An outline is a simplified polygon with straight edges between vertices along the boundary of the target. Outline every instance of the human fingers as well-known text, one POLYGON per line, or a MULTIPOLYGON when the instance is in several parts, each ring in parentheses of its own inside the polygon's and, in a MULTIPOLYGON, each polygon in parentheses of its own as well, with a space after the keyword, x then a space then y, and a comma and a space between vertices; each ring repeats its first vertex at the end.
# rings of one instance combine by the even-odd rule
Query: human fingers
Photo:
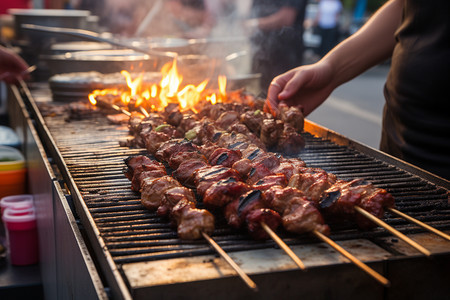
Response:
POLYGON ((274 78, 270 84, 268 90, 267 101, 266 99, 264 110, 265 108, 265 111, 270 113, 274 116, 276 116, 278 111, 277 107, 279 102, 278 98, 278 94, 282 91, 283 87, 275 80, 278 78, 274 78))
POLYGON ((295 69, 289 77, 282 78, 280 81, 285 80, 283 84, 284 86, 283 90, 279 93, 278 98, 280 100, 287 100, 291 98, 301 90, 310 79, 311 73, 305 67, 300 67, 295 69))

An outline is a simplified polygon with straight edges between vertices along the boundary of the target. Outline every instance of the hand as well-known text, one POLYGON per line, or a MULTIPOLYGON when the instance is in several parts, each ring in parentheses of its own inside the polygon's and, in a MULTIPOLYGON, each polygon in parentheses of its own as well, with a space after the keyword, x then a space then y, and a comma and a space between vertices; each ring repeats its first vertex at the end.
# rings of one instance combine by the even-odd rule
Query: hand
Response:
POLYGON ((20 78, 27 79, 29 75, 27 71, 28 67, 29 67, 27 63, 18 55, 11 51, 5 48, 0 47, 0 81, 4 81, 7 83, 14 83, 20 78))
POLYGON ((271 113, 275 116, 278 112, 278 107, 279 103, 283 102, 290 106, 302 106, 305 117, 309 114, 322 103, 325 101, 337 85, 333 81, 333 70, 330 65, 323 61, 310 65, 300 66, 274 78, 268 90, 268 94, 265 106, 265 110, 271 113))

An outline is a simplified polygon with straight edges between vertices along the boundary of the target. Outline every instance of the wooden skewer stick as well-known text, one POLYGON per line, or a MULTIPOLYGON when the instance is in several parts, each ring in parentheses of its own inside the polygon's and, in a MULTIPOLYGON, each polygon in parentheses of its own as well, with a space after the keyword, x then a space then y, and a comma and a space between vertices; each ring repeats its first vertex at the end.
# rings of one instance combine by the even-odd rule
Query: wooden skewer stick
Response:
POLYGON ((203 237, 207 240, 210 244, 222 257, 238 274, 241 278, 250 288, 256 292, 258 288, 256 284, 233 260, 208 234, 202 232, 203 237))
POLYGON ((124 114, 128 116, 129 118, 131 115, 131 113, 124 109, 114 104, 111 104, 111 107, 116 110, 119 111, 124 114))
POLYGON ((394 208, 387 208, 387 210, 397 215, 426 229, 433 233, 434 233, 440 236, 445 239, 450 241, 450 235, 447 234, 435 228, 416 219, 394 208))
POLYGON ((149 117, 149 113, 145 110, 146 109, 141 106, 139 106, 140 110, 145 117, 149 117))
POLYGON ((312 233, 318 238, 332 247, 337 251, 344 256, 361 269, 367 273, 379 282, 385 286, 388 287, 390 284, 389 280, 384 277, 368 266, 351 254, 346 250, 325 235, 320 232, 316 230, 315 229, 312 233))
POLYGON ((266 223, 262 222, 261 221, 261 226, 278 245, 281 249, 285 251, 292 260, 298 265, 300 269, 305 270, 306 270, 306 268, 302 261, 300 259, 290 248, 266 223))
POLYGON ((359 213, 378 225, 382 227, 390 232, 414 248, 422 253, 427 256, 431 256, 431 252, 419 244, 397 230, 383 221, 371 214, 365 210, 355 205, 354 209, 359 213))

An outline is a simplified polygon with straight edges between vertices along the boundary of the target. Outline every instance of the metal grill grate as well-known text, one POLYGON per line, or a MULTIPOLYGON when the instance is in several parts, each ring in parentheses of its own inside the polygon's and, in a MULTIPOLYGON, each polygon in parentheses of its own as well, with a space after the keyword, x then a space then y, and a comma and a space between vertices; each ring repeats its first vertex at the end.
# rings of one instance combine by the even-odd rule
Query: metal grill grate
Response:
MULTIPOLYGON (((63 117, 47 117, 45 121, 68 168, 69 174, 73 179, 112 257, 117 264, 208 254, 215 254, 205 241, 184 241, 177 238, 176 232, 171 226, 168 220, 162 219, 142 207, 138 195, 130 190, 130 183, 122 173, 125 157, 137 154, 145 154, 145 150, 119 147, 119 140, 127 138, 128 127, 108 124, 106 118, 90 116, 89 119, 66 122, 63 117)), ((307 147, 298 155, 311 167, 317 167, 336 174, 339 178, 347 180, 362 177, 387 190, 395 196, 398 209, 439 229, 450 229, 450 209, 448 201, 448 191, 404 170, 349 147, 341 146, 305 132, 307 147)), ((227 251, 247 250, 274 247, 274 243, 270 241, 253 241, 245 233, 233 231, 218 216, 218 225, 212 237, 227 251)), ((333 239, 374 238, 389 235, 382 229, 378 228, 365 232, 360 231, 351 224, 331 224, 333 239)), ((421 229, 387 213, 385 221, 403 232, 419 232, 421 229)), ((313 242, 309 236, 294 236, 286 232, 279 233, 288 244, 300 244, 313 242)))

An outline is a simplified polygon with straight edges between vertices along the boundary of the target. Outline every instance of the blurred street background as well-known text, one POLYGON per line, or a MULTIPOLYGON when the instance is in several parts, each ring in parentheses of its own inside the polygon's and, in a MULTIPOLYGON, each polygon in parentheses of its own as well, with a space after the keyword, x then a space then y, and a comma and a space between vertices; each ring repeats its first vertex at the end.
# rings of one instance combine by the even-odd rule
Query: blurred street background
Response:
POLYGON ((310 115, 308 119, 352 139, 374 148, 378 149, 381 133, 382 112, 384 103, 383 89, 385 81, 389 68, 389 64, 382 64, 371 69, 347 83, 339 87, 331 94, 330 98, 310 115))
MULTIPOLYGON (((369 70, 338 88, 330 95, 329 99, 311 114, 308 119, 356 141, 374 148, 378 149, 381 135, 382 114, 384 103, 383 88, 389 69, 389 63, 383 63, 369 70)), ((340 41, 355 32, 365 23, 372 13, 382 5, 384 1, 372 0, 343 0, 344 10, 340 18, 340 41)), ((320 43, 320 36, 316 35, 311 29, 306 29, 304 36, 305 44, 308 48, 304 56, 305 64, 313 63, 319 59, 317 55, 317 48, 320 43)), ((307 8, 306 19, 313 19, 317 12, 317 1, 310 1, 307 8)))

